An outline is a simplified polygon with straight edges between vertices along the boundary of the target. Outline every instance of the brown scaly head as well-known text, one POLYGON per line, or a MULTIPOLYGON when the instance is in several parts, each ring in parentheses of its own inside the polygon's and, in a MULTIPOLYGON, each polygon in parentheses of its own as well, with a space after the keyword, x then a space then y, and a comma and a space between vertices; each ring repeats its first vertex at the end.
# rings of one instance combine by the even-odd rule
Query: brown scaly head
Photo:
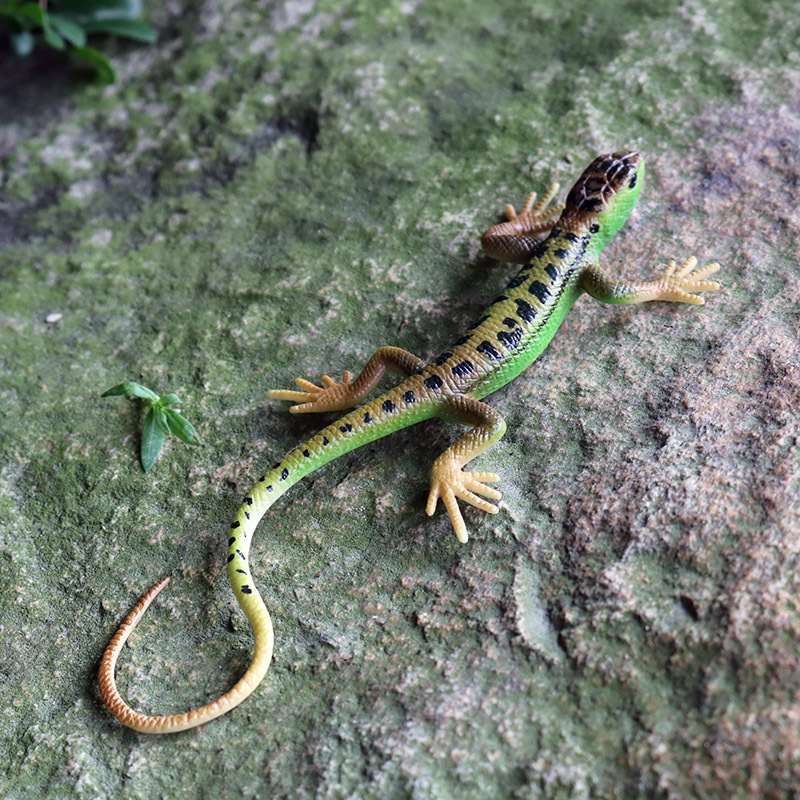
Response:
POLYGON ((644 160, 637 151, 629 151, 598 156, 590 163, 569 193, 561 219, 561 226, 570 230, 581 229, 595 224, 599 227, 598 236, 604 245, 624 223, 631 211, 640 193, 644 175, 644 160))

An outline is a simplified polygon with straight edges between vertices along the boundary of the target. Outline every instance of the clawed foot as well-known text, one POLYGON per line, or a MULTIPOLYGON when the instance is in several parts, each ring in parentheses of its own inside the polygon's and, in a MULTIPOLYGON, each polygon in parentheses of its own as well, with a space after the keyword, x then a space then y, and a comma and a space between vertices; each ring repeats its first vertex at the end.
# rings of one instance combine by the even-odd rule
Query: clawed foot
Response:
POLYGON ((322 412, 347 409, 353 405, 351 386, 351 373, 345 369, 341 383, 337 382, 328 375, 322 375, 322 388, 307 380, 298 377, 294 382, 304 391, 288 390, 270 390, 267 395, 270 399, 291 401, 299 403, 290 407, 290 413, 322 412))
POLYGON ((491 227, 484 232, 481 239, 482 248, 490 257, 514 263, 525 263, 530 259, 536 244, 550 232, 556 219, 563 209, 563 205, 549 207, 559 188, 557 184, 552 184, 540 199, 536 203, 537 193, 531 192, 518 214, 512 205, 507 205, 505 209, 508 221, 491 227))
POLYGON ((563 209, 563 205, 547 208, 559 190, 559 184, 553 183, 548 188, 536 205, 537 194, 534 190, 529 194, 518 215, 513 206, 509 204, 504 207, 509 222, 513 222, 523 218, 529 218, 529 222, 535 226, 554 219, 563 209))
POLYGON ((720 288, 720 284, 705 279, 719 270, 721 266, 717 263, 711 263, 702 268, 696 269, 697 259, 693 256, 687 259, 679 269, 675 260, 670 261, 663 274, 662 278, 656 282, 659 290, 658 299, 677 302, 683 302, 702 305, 705 299, 693 293, 704 291, 712 291, 720 288))
POLYGON ((493 500, 500 500, 501 492, 485 484, 499 481, 499 476, 489 472, 464 472, 454 461, 448 464, 435 464, 431 475, 431 487, 425 512, 430 516, 434 514, 439 497, 441 498, 449 514, 458 539, 464 544, 468 539, 468 533, 456 497, 493 515, 499 511, 497 506, 478 496, 479 493, 493 500))

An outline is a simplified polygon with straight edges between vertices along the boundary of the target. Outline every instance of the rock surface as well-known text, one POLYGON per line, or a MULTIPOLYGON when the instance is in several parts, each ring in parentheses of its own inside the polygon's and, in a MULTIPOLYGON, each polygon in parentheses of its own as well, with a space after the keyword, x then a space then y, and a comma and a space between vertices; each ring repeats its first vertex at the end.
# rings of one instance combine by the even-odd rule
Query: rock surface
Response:
POLYGON ((157 46, 111 45, 119 83, 100 89, 57 53, 22 62, 0 53, 0 784, 1 797, 588 798, 789 798, 800 781, 800 578, 799 449, 800 68, 796 3, 698 0, 537 2, 252 2, 150 3, 157 46), (117 675, 128 701, 155 714, 186 709, 225 691, 247 664, 251 637, 224 578, 224 539, 241 494, 269 463, 323 424, 265 400, 267 389, 360 367, 378 346, 392 343, 427 357, 460 333, 514 271, 479 254, 478 235, 509 204, 555 180, 568 185, 595 153, 633 146, 647 155, 649 178, 637 213, 604 256, 608 270, 645 278, 671 257, 721 261, 723 287, 702 308, 663 304, 618 309, 581 299, 541 361, 490 400, 510 424, 506 437, 476 463, 503 475, 501 514, 468 513, 471 542, 459 546, 444 515, 424 516, 429 463, 456 435, 444 422, 412 428, 335 461, 290 492, 261 523, 253 570, 277 625, 276 661, 261 688, 241 708, 198 731, 160 739, 131 733, 105 714, 94 685, 97 662, 112 632, 144 589, 171 570, 176 577, 124 651, 117 675), (100 392, 126 378, 180 396, 205 445, 195 450, 173 440, 147 476, 137 462, 141 408, 100 392))

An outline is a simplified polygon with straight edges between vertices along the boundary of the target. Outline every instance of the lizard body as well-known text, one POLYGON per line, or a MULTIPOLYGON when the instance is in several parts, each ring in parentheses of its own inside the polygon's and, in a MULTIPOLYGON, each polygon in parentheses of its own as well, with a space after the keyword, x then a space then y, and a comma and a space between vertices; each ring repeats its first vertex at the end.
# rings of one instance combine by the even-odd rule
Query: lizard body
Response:
POLYGON ((233 688, 213 702, 183 714, 151 717, 135 711, 119 696, 114 679, 115 664, 123 645, 151 602, 170 580, 165 577, 145 594, 114 636, 103 657, 99 674, 100 693, 109 711, 127 725, 142 732, 167 733, 198 726, 234 708, 256 688, 266 672, 272 656, 273 632, 269 614, 254 584, 249 565, 249 550, 253 532, 266 510, 294 483, 332 459, 374 440, 428 418, 439 417, 471 426, 469 430, 435 460, 431 475, 431 487, 426 510, 432 516, 441 497, 460 542, 469 538, 457 498, 493 514, 501 494, 489 484, 499 480, 493 472, 463 472, 464 465, 503 436, 506 424, 499 413, 481 400, 523 372, 542 352, 582 292, 608 303, 634 303, 658 300, 703 304, 696 292, 718 289, 718 284, 704 279, 719 269, 718 263, 696 269, 696 259, 690 258, 679 268, 672 261, 659 279, 648 282, 612 281, 596 262, 602 250, 627 219, 641 191, 645 163, 636 151, 599 156, 590 164, 570 192, 563 208, 547 208, 557 188, 553 185, 534 208, 535 194, 529 197, 519 215, 507 206, 509 221, 488 229, 481 240, 489 256, 526 264, 472 326, 438 356, 427 362, 399 348, 383 347, 376 352, 355 380, 346 371, 340 383, 324 375, 322 388, 298 378, 298 390, 270 391, 272 399, 295 401, 292 413, 353 409, 288 454, 260 478, 246 496, 233 521, 228 542, 228 570, 231 586, 255 634, 255 650, 251 666, 233 688), (379 397, 359 406, 388 370, 401 373, 406 379, 379 397))

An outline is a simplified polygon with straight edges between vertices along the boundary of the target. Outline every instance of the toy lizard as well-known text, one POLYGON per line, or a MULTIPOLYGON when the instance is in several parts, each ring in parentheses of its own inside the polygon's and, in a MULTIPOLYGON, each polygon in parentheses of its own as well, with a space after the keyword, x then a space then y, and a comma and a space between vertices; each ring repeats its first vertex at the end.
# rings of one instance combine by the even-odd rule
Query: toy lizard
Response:
POLYGON ((506 426, 501 414, 481 400, 516 377, 543 351, 582 292, 606 303, 637 303, 658 300, 704 304, 697 292, 719 289, 718 284, 705 279, 720 268, 715 262, 699 269, 693 256, 680 267, 671 261, 660 278, 647 282, 614 281, 597 263, 600 253, 627 219, 642 189, 645 162, 636 151, 598 156, 581 175, 562 207, 549 207, 558 187, 552 186, 534 207, 535 194, 530 195, 519 214, 507 206, 508 222, 487 229, 481 240, 485 251, 497 259, 526 264, 466 332, 429 362, 399 348, 383 346, 372 356, 355 381, 347 370, 339 383, 323 374, 321 387, 297 378, 298 390, 269 391, 271 399, 293 401, 292 413, 324 412, 354 409, 290 452, 256 482, 237 512, 229 533, 227 562, 231 587, 255 634, 255 650, 250 667, 232 689, 213 702, 185 713, 165 716, 147 716, 127 706, 115 686, 114 667, 122 647, 148 606, 169 581, 169 576, 156 583, 137 604, 106 648, 99 671, 99 688, 107 709, 127 726, 148 733, 176 732, 203 724, 236 707, 259 685, 268 668, 274 647, 271 618, 253 582, 248 557, 252 536, 264 512, 294 483, 336 457, 397 430, 434 416, 469 426, 469 430, 434 461, 426 512, 431 516, 441 498, 461 543, 469 538, 458 500, 495 514, 500 494, 491 484, 499 480, 493 472, 465 472, 462 467, 502 437, 506 426), (387 369, 405 376, 399 385, 364 405, 359 405, 377 385, 387 369))

